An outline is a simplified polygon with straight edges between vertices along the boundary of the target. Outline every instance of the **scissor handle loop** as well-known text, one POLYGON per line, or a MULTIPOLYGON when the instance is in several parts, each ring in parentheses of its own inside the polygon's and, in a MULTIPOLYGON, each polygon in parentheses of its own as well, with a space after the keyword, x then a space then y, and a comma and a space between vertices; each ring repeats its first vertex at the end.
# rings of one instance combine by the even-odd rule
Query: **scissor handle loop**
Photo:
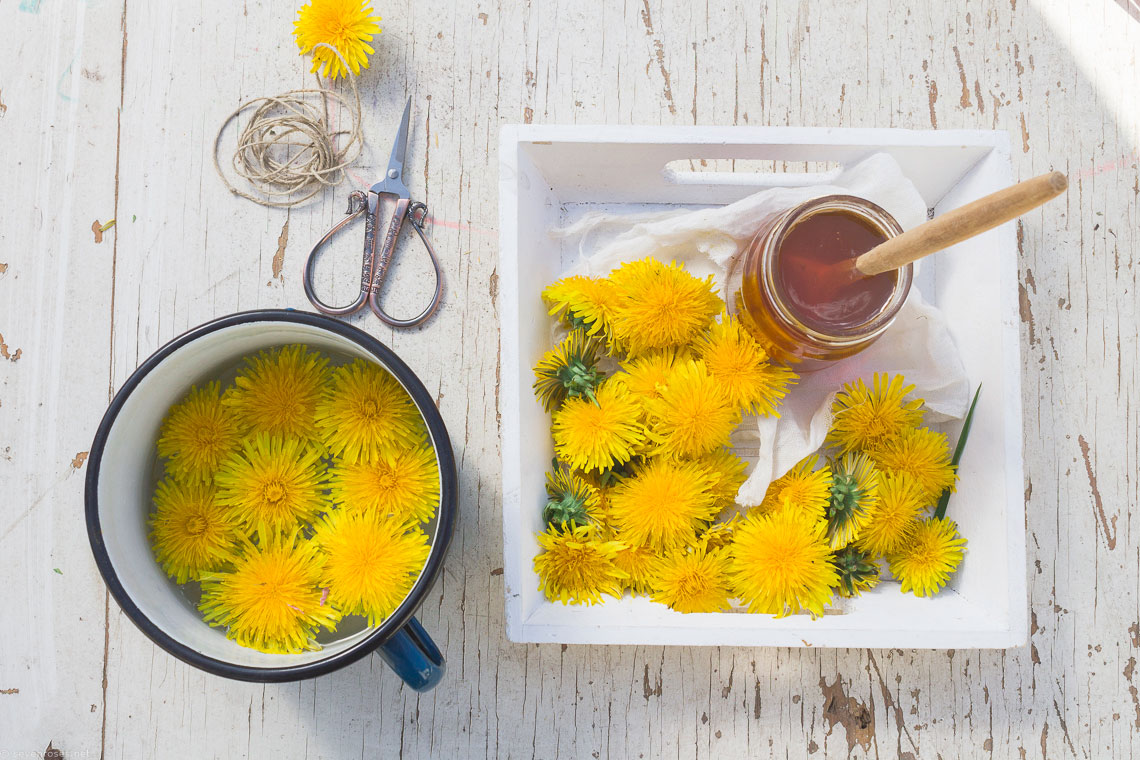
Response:
POLYGON ((378 292, 374 292, 367 297, 370 308, 379 319, 390 326, 400 328, 414 327, 424 323, 434 314, 442 299, 443 284, 441 268, 432 243, 424 229, 424 222, 427 216, 427 205, 421 202, 413 202, 408 207, 405 215, 416 231, 428 252, 434 270, 435 286, 433 297, 426 309, 417 316, 409 319, 396 319, 384 312, 380 304, 378 292))
POLYGON ((319 251, 333 236, 367 210, 367 196, 361 192, 355 192, 350 195, 348 215, 328 231, 314 246, 308 255, 305 266, 303 284, 307 298, 317 310, 327 315, 342 316, 353 314, 360 310, 369 299, 369 290, 367 283, 361 282, 361 290, 356 300, 347 306, 337 307, 326 305, 316 294, 313 282, 315 267, 319 251))

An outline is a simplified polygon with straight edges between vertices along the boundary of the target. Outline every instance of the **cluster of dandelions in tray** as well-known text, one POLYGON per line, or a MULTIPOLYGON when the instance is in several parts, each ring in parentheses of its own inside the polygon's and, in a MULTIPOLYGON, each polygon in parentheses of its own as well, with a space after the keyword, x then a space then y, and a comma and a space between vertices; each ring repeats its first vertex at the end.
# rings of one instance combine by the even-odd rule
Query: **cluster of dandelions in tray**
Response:
POLYGON ((883 561, 907 591, 929 596, 943 587, 961 560, 964 544, 952 522, 925 514, 942 492, 956 483, 944 436, 922 427, 921 400, 910 400, 903 378, 876 377, 870 390, 861 381, 845 387, 837 398, 825 457, 811 455, 771 485, 762 504, 745 511, 734 504, 746 465, 730 448, 730 436, 745 414, 774 415, 797 376, 788 368, 775 364, 741 324, 725 312, 710 280, 699 280, 682 268, 649 259, 624 264, 607 278, 567 277, 547 287, 543 296, 568 333, 535 367, 534 393, 551 415, 555 457, 547 477, 544 523, 534 567, 546 597, 567 604, 595 604, 607 596, 645 595, 680 612, 718 612, 737 605, 755 613, 821 615, 836 596, 855 596, 878 583, 883 561))
POLYGON ((247 357, 230 388, 215 381, 196 386, 166 414, 156 448, 164 471, 155 491, 150 537, 157 561, 176 584, 201 583, 199 608, 205 620, 241 645, 272 653, 295 653, 320 647, 314 639, 321 630, 334 631, 344 615, 361 615, 373 626, 392 613, 419 577, 430 549, 424 523, 434 518, 439 500, 439 466, 420 412, 401 384, 381 366, 359 359, 335 367, 322 355, 301 345, 287 345, 247 357))

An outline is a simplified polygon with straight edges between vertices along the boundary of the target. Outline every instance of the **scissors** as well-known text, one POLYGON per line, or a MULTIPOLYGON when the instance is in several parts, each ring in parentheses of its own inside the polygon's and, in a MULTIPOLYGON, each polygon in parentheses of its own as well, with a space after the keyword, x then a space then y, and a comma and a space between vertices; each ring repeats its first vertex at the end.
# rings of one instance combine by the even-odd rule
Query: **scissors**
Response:
POLYGON ((440 265, 431 242, 424 230, 427 208, 424 203, 411 201, 410 194, 402 178, 408 138, 411 99, 406 104, 384 178, 366 191, 356 191, 350 194, 347 216, 328 231, 311 250, 306 261, 304 277, 305 293, 312 305, 322 313, 337 316, 356 314, 367 305, 380 320, 393 327, 413 327, 421 324, 431 317, 440 303, 443 286, 440 265), (435 271, 435 290, 431 301, 419 316, 408 319, 398 319, 386 314, 379 300, 379 294, 395 251, 395 247, 405 219, 409 221, 426 248, 435 271), (318 255, 324 245, 344 227, 365 212, 365 236, 359 296, 351 304, 341 307, 328 306, 314 293, 313 276, 318 255), (382 240, 377 238, 377 230, 383 230, 382 240))

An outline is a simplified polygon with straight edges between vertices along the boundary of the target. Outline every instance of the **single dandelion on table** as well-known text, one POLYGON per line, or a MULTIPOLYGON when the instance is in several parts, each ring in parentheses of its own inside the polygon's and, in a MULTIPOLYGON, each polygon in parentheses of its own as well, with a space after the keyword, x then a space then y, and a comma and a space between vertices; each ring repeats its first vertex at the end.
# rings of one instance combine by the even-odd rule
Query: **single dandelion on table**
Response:
POLYGON ((404 446, 385 455, 354 463, 335 460, 330 472, 329 487, 332 499, 346 509, 352 511, 374 513, 379 516, 426 522, 435 516, 440 496, 440 477, 437 458, 434 450, 425 441, 411 446, 404 446))
POLYGON ((384 368, 370 361, 356 359, 350 363, 333 370, 325 391, 316 408, 316 424, 322 440, 331 453, 350 463, 375 460, 399 449, 418 445, 426 432, 420 412, 403 386, 384 368))
POLYGON ((956 469, 951 462, 946 435, 924 428, 915 428, 902 432, 896 437, 885 442, 872 453, 879 468, 909 475, 921 490, 927 503, 935 502, 946 488, 953 488, 957 480, 956 469))
POLYGON ((622 384, 610 379, 597 388, 594 401, 583 398, 569 398, 552 416, 552 431, 556 454, 561 461, 586 472, 603 471, 628 462, 645 438, 645 430, 640 421, 641 411, 633 398, 622 384))
POLYGON ((222 403, 232 413, 243 433, 297 438, 307 442, 318 440, 315 416, 317 404, 327 377, 328 359, 300 345, 295 344, 268 350, 246 358, 245 365, 235 379, 235 385, 223 394, 222 403))
POLYGON ((910 538, 898 552, 888 557, 889 566, 892 573, 901 583, 901 591, 913 593, 917 596, 932 596, 941 590, 962 561, 967 541, 959 535, 956 523, 946 518, 931 518, 919 522, 910 538))
POLYGON ((815 617, 821 616, 832 595, 831 589, 838 583, 838 577, 826 536, 826 523, 800 510, 784 507, 770 514, 751 512, 736 528, 730 550, 729 577, 733 592, 747 605, 750 612, 771 614, 781 617, 805 610, 815 617))
POLYGON ((722 385, 710 375, 704 363, 690 360, 680 364, 674 369, 668 385, 661 393, 660 398, 647 401, 649 438, 658 452, 669 456, 689 458, 697 457, 730 444, 730 435, 740 421, 740 413, 733 405, 722 385))
POLYGON ((614 338, 633 355, 649 350, 688 344, 708 326, 723 307, 723 302, 716 294, 711 277, 701 280, 686 272, 679 263, 666 264, 651 258, 624 263, 610 274, 609 279, 618 293, 612 319, 614 338))
POLYGON ((842 453, 870 449, 919 425, 922 420, 922 399, 906 400, 906 396, 915 386, 905 384, 905 380, 900 374, 889 378, 885 373, 876 373, 873 378, 872 388, 868 388, 862 379, 844 385, 832 405, 833 421, 826 442, 838 447, 842 453))
POLYGON ((879 498, 879 473, 870 457, 863 453, 848 453, 831 464, 832 475, 831 496, 827 511, 827 530, 832 549, 842 549, 857 539, 868 522, 879 498))
POLYGON ((702 524, 711 521, 718 511, 712 489, 714 483, 707 470, 696 463, 675 461, 662 457, 655 457, 636 468, 633 475, 619 482, 612 493, 610 515, 614 529, 624 542, 661 550, 679 546, 692 542, 702 524))
POLYGON ((214 380, 202 387, 194 386, 183 400, 171 408, 164 419, 157 444, 158 455, 166 458, 165 469, 170 475, 183 481, 209 483, 223 460, 238 446, 241 436, 237 423, 226 411, 221 399, 220 384, 214 380))
POLYGON ((727 610, 729 591, 728 578, 729 560, 726 552, 697 550, 679 550, 666 554, 652 582, 652 599, 682 613, 703 612, 719 612, 727 610))
POLYGON ((570 332, 568 336, 553 349, 545 353, 534 368, 535 380, 533 387, 535 394, 547 412, 557 408, 569 397, 585 397, 594 401, 594 391, 606 375, 596 368, 598 357, 598 345, 581 328, 570 332))
POLYGON ((148 520, 150 527, 149 537, 156 557, 166 573, 179 584, 198 579, 203 571, 218 570, 234 557, 233 545, 237 538, 237 523, 216 503, 214 486, 201 483, 185 483, 174 480, 166 480, 158 484, 154 498, 155 511, 148 520))
POLYGON ((842 596, 848 598, 859 596, 863 592, 876 586, 880 580, 880 570, 871 555, 853 546, 849 546, 833 554, 833 559, 838 575, 838 581, 837 592, 842 596))
POLYGON ((313 639, 320 627, 334 631, 340 616, 331 605, 323 603, 319 585, 322 562, 316 543, 299 539, 299 528, 289 533, 272 533, 260 539, 256 545, 243 536, 240 555, 234 559, 232 567, 219 571, 202 574, 202 596, 198 606, 207 623, 226 629, 226 636, 241 645, 264 652, 292 654, 319 648, 313 639))
POLYGON ((296 439, 281 439, 262 434, 243 442, 242 449, 230 456, 215 477, 218 489, 217 503, 224 508, 228 518, 240 523, 247 532, 256 532, 263 538, 278 532, 289 533, 303 523, 311 522, 326 505, 324 494, 323 469, 320 465, 321 451, 296 439))
POLYGON ((831 499, 832 474, 829 466, 825 464, 822 468, 816 469, 820 458, 813 454, 800 461, 787 473, 771 483, 762 502, 756 509, 767 514, 785 505, 790 505, 820 519, 826 519, 827 509, 831 499))
POLYGON ((314 540, 320 547, 324 560, 320 585, 329 589, 328 601, 344 614, 358 614, 366 616, 370 626, 377 625, 389 616, 409 593, 419 575, 430 552, 428 537, 418 525, 368 512, 337 509, 331 511, 315 524, 314 540))
POLYGON ((925 503, 923 493, 910 476, 904 473, 881 472, 879 477, 878 498, 870 509, 868 520, 861 530, 855 545, 874 558, 894 553, 906 545, 917 524, 925 503))
POLYGON ((550 601, 559 601, 565 604, 582 604, 591 605, 602 601, 602 595, 621 597, 623 584, 627 576, 614 562, 615 557, 626 545, 617 541, 606 541, 593 537, 590 527, 567 525, 551 527, 536 536, 542 551, 534 559, 534 569, 540 580, 539 588, 550 601))
POLYGON ((355 75, 359 75, 362 68, 369 68, 368 55, 375 51, 368 43, 381 30, 378 24, 382 17, 375 16, 369 3, 365 0, 311 0, 299 9, 297 18, 294 22, 294 37, 302 55, 312 51, 312 71, 334 78, 346 76, 348 72, 337 56, 325 48, 314 48, 319 42, 330 45, 340 52, 355 75))
POLYGON ((550 306, 549 314, 558 317, 572 329, 583 329, 587 335, 605 340, 611 350, 615 349, 612 327, 613 314, 617 301, 617 290, 609 280, 578 275, 564 278, 548 286, 543 290, 542 297, 550 306))
POLYGON ((767 353, 738 320, 727 314, 722 314, 720 321, 712 323, 704 334, 698 337, 694 345, 695 352, 705 363, 710 373, 724 388, 732 405, 747 414, 777 415, 777 408, 787 394, 789 386, 797 379, 797 375, 788 368, 771 363, 767 353))

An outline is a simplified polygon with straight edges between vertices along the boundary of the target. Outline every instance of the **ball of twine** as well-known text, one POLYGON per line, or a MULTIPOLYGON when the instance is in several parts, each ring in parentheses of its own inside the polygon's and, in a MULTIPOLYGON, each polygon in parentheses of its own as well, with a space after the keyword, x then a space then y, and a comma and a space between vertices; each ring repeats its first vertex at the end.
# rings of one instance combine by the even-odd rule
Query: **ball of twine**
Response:
POLYGON ((345 66, 352 91, 352 100, 334 90, 321 86, 317 76, 317 89, 298 89, 274 96, 255 98, 243 103, 226 118, 215 137, 213 156, 214 168, 223 182, 232 193, 265 206, 289 208, 305 202, 325 188, 337 185, 345 179, 345 170, 361 153, 364 140, 361 125, 361 104, 355 76, 338 50, 323 42, 313 47, 324 47, 333 52, 345 66), (248 182, 256 192, 250 192, 233 185, 223 172, 218 158, 222 136, 229 124, 249 109, 253 109, 249 120, 241 131, 231 161, 234 173, 248 182), (330 131, 328 113, 329 101, 336 102, 348 110, 351 116, 350 129, 330 131), (349 138, 338 148, 337 143, 345 134, 349 138))

